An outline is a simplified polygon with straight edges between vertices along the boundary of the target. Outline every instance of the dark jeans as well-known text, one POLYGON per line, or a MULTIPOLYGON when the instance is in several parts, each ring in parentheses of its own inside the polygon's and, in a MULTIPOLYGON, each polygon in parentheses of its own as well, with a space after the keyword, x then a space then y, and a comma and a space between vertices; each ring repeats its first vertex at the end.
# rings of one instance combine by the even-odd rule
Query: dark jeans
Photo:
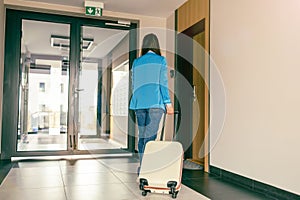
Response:
POLYGON ((150 141, 152 141, 156 139, 159 126, 164 110, 159 108, 151 108, 149 109, 139 109, 135 111, 137 119, 139 133, 138 148, 140 160, 140 164, 142 161, 142 159, 146 143, 150 141))

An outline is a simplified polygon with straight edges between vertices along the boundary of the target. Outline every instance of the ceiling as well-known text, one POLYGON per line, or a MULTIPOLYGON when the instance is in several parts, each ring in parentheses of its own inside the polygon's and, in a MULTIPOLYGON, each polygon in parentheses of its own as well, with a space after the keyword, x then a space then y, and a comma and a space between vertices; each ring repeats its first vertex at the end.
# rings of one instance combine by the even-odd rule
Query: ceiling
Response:
MULTIPOLYGON (((152 16, 165 18, 168 17, 187 0, 90 0, 88 1, 103 2, 104 4, 104 10, 127 13, 135 14, 140 15, 152 16)), ((54 4, 63 5, 79 7, 84 7, 84 0, 29 0, 33 1, 54 4)))
MULTIPOLYGON (((32 54, 55 55, 60 55, 69 54, 68 50, 60 48, 53 48, 50 44, 51 35, 55 35, 68 36, 70 31, 69 27, 67 25, 54 23, 25 20, 23 24, 22 53, 29 52, 32 54)), ((104 4, 104 9, 107 10, 117 12, 129 13, 137 15, 142 15, 160 17, 168 17, 179 7, 187 0, 101 0, 104 4)), ((126 36, 128 32, 119 30, 96 28, 88 28, 88 27, 83 30, 85 37, 90 37, 94 39, 92 49, 84 52, 85 56, 91 57, 102 58, 109 52, 126 36)), ((70 6, 83 7, 84 5, 84 0, 29 0, 32 1, 70 6)), ((98 1, 100 0, 93 0, 98 1)))
MULTIPOLYGON (((64 24, 47 22, 42 22, 31 20, 22 20, 22 32, 23 32, 21 49, 22 53, 29 53, 33 55, 47 55, 52 56, 56 55, 67 56, 68 58, 69 52, 69 48, 55 47, 51 46, 51 40, 52 36, 59 36, 68 38, 70 34, 70 27, 68 24, 64 24)), ((83 50, 83 56, 93 58, 103 58, 130 32, 125 30, 107 29, 104 28, 83 26, 82 29, 83 38, 89 38, 93 40, 92 44, 89 49, 83 50)))

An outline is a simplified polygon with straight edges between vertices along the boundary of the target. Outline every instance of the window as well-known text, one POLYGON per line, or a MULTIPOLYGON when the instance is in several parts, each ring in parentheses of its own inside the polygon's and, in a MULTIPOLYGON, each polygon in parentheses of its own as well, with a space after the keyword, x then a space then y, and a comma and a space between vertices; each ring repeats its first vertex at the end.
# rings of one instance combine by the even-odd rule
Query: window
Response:
POLYGON ((64 93, 64 84, 62 83, 60 84, 61 92, 62 93, 64 93))
POLYGON ((46 105, 44 104, 40 104, 39 107, 39 111, 41 112, 45 112, 46 110, 46 105))
POLYGON ((45 83, 44 82, 40 82, 39 85, 40 92, 45 92, 45 83))

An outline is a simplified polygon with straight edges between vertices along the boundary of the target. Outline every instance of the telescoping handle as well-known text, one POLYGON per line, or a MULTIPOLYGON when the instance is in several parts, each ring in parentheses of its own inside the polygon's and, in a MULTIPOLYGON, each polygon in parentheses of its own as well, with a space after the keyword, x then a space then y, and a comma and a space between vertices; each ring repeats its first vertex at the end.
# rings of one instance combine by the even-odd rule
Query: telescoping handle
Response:
MULTIPOLYGON (((174 138, 177 128, 178 120, 180 113, 179 111, 174 111, 175 120, 173 121, 175 121, 174 128, 173 136, 174 138)), ((160 141, 163 141, 164 133, 165 126, 166 116, 168 114, 164 113, 163 120, 162 130, 161 133, 160 137, 160 141)))

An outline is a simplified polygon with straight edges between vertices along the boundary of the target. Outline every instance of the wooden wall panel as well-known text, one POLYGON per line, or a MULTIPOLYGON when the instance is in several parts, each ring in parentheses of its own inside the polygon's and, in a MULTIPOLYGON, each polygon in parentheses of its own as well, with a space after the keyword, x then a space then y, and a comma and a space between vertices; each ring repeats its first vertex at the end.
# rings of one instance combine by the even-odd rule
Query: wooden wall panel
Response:
POLYGON ((208 17, 208 1, 210 0, 189 0, 178 9, 178 32, 181 32, 185 30, 202 19, 208 17))

